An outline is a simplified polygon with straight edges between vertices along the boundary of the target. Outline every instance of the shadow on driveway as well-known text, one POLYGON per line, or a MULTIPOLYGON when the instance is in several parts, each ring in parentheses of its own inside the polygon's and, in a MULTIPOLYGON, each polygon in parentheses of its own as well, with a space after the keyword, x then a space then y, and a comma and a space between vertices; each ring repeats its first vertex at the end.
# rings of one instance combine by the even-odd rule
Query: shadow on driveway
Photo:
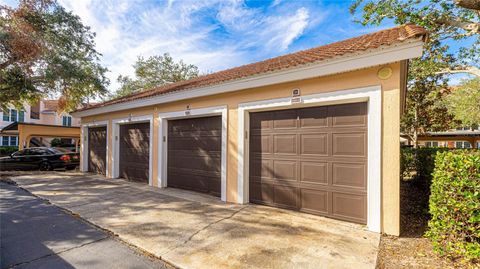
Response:
POLYGON ((169 268, 161 261, 148 258, 131 249, 117 240, 110 238, 108 234, 46 202, 13 185, 0 182, 0 250, 1 254, 0 261, 1 268, 169 268))

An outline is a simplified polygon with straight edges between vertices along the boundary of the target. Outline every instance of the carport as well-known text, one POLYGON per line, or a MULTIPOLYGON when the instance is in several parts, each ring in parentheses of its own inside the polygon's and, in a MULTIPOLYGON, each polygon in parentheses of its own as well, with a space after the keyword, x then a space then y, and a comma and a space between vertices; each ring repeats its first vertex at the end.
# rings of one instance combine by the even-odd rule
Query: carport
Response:
POLYGON ((30 140, 35 137, 42 138, 62 138, 75 139, 76 149, 79 143, 80 137, 80 128, 76 127, 53 125, 37 124, 33 123, 17 122, 13 122, 13 123, 3 128, 0 132, 0 134, 9 135, 18 135, 19 139, 19 150, 24 148, 28 148, 30 144, 30 140))

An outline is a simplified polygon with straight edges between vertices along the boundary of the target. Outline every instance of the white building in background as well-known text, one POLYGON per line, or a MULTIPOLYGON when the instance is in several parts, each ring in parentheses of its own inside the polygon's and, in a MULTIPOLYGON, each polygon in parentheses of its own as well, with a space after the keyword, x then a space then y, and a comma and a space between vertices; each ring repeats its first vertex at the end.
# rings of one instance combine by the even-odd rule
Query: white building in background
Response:
MULTIPOLYGON (((80 126, 80 119, 74 118, 65 112, 59 112, 59 100, 42 100, 36 106, 25 105, 22 109, 18 109, 12 106, 5 111, 0 110, 0 130, 14 122, 23 122, 46 125, 69 126, 80 126)), ((18 146, 18 136, 14 135, 0 135, 0 146, 18 146)))

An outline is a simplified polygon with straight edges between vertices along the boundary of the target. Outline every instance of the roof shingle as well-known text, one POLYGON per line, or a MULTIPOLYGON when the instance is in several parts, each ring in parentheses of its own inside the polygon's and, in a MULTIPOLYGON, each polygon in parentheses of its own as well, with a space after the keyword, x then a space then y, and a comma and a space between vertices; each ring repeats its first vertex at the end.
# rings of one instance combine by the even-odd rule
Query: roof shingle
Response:
POLYGON ((411 24, 408 24, 399 26, 329 44, 277 57, 254 63, 248 64, 206 75, 185 81, 170 84, 111 100, 81 109, 76 111, 86 110, 135 100, 177 91, 213 85, 253 76, 319 62, 352 53, 376 48, 402 42, 409 39, 421 38, 425 38, 427 34, 426 30, 419 26, 411 24))

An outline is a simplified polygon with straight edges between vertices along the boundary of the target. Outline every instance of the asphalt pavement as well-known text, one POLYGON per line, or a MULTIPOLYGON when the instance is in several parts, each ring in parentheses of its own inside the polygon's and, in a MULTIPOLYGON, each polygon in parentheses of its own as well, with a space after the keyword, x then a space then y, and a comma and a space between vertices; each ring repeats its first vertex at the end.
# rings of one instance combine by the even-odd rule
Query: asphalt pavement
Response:
POLYGON ((7 268, 86 268, 98 269, 117 268, 137 269, 148 268, 172 268, 159 259, 147 256, 137 250, 133 249, 104 231, 78 218, 14 185, 0 182, 0 268, 7 268))

